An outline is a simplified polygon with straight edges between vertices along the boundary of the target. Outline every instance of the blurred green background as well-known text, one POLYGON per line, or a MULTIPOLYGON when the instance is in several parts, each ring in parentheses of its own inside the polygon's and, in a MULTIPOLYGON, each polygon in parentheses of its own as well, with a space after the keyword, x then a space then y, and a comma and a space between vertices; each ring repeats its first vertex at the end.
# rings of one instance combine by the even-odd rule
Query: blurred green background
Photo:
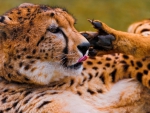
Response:
POLYGON ((92 26, 91 26, 87 20, 88 19, 98 19, 104 22, 113 28, 120 30, 126 31, 127 28, 132 22, 147 18, 150 18, 150 0, 0 0, 0 15, 1 15, 10 9, 17 6, 22 3, 27 2, 38 4, 44 4, 52 6, 58 6, 65 7, 70 13, 74 15, 74 16, 77 20, 76 28, 80 31, 87 30, 93 30, 92 26))

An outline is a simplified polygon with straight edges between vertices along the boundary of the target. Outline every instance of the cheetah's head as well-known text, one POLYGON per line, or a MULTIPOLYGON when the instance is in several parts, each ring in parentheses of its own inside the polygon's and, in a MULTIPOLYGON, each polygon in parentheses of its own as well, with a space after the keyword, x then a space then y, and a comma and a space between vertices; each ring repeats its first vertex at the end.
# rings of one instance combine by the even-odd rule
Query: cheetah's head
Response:
POLYGON ((80 73, 82 69, 82 63, 86 58, 87 52, 89 45, 88 41, 74 28, 74 23, 75 21, 71 15, 64 10, 60 8, 54 8, 43 5, 36 5, 25 3, 20 5, 20 6, 9 11, 0 17, 0 52, 1 56, 0 61, 0 76, 8 80, 23 83, 31 83, 44 85, 56 80, 60 78, 65 76, 76 75, 80 73))

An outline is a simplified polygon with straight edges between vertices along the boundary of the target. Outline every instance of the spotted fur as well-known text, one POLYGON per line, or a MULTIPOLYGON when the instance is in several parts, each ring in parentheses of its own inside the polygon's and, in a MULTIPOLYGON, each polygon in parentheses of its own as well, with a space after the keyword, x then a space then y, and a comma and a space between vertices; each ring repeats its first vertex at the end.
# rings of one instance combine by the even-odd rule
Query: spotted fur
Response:
MULTIPOLYGON (((107 112, 116 113, 125 113, 130 112, 135 113, 139 112, 141 113, 150 112, 150 93, 149 89, 140 84, 135 78, 137 78, 141 82, 143 78, 148 77, 150 67, 150 63, 148 58, 137 59, 132 56, 120 54, 113 54, 101 56, 90 56, 83 64, 83 71, 82 68, 82 64, 81 59, 85 58, 89 44, 85 38, 73 27, 74 20, 70 14, 60 8, 56 8, 40 5, 36 5, 25 3, 1 16, 0 21, 0 35, 1 39, 0 50, 1 55, 0 64, 0 73, 1 77, 0 82, 0 113, 39 113, 43 112, 54 113, 109 113, 107 112)), ((149 87, 146 81, 145 86, 149 87)))
MULTIPOLYGON (((150 88, 150 77, 148 75, 146 68, 149 69, 149 64, 143 64, 143 63, 147 58, 148 60, 150 55, 149 52, 150 51, 149 44, 149 39, 148 34, 145 34, 145 30, 143 29, 149 29, 149 20, 145 20, 131 24, 129 28, 129 33, 127 32, 118 31, 111 28, 104 23, 97 20, 89 20, 98 31, 99 32, 81 32, 81 34, 85 36, 90 42, 92 47, 93 48, 91 52, 92 52, 96 51, 94 55, 100 56, 101 54, 116 53, 123 53, 127 55, 123 55, 124 59, 128 60, 130 55, 141 58, 141 60, 137 61, 135 62, 137 63, 133 63, 133 60, 128 61, 131 63, 127 63, 127 61, 120 61, 125 64, 124 67, 124 72, 126 72, 130 65, 135 66, 136 66, 135 69, 138 70, 141 68, 142 68, 142 72, 139 72, 135 74, 130 74, 132 73, 126 74, 129 75, 131 77, 135 78, 139 81, 144 85, 150 88), (103 52, 102 49, 103 49, 107 50, 103 52), (143 71, 143 67, 147 67, 144 69, 143 71), (144 55, 145 57, 145 58, 143 57, 144 55), (142 76, 145 75, 146 74, 146 76, 142 76), (92 45, 95 44, 94 46, 92 45)), ((107 64, 107 66, 111 66, 109 65, 107 64)), ((119 76, 119 74, 116 75, 119 76)))

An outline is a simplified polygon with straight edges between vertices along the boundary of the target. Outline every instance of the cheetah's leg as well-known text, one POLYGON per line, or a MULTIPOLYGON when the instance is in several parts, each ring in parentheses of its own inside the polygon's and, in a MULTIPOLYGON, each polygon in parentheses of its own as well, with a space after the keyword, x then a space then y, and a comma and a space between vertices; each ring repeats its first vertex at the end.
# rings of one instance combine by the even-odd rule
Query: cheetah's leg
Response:
POLYGON ((92 24, 94 27, 94 28, 98 30, 98 32, 84 32, 80 33, 83 34, 89 40, 97 54, 116 53, 116 52, 119 53, 129 54, 134 56, 136 57, 149 56, 150 54, 150 48, 149 44, 150 42, 150 38, 146 38, 140 34, 136 34, 119 31, 116 30, 111 28, 104 23, 98 20, 89 20, 92 24), (101 51, 104 50, 106 51, 101 51))

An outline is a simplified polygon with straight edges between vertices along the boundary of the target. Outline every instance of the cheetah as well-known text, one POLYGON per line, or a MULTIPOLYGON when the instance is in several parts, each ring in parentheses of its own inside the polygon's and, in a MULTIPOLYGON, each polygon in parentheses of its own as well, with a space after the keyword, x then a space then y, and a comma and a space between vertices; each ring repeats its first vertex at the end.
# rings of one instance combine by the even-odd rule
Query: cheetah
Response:
MULTIPOLYGON (((148 57, 137 58, 131 55, 117 54, 113 54, 98 56, 88 56, 87 57, 90 45, 86 38, 85 38, 75 29, 74 25, 75 21, 71 15, 64 9, 57 7, 51 7, 44 5, 36 5, 29 3, 24 3, 19 6, 5 13, 4 15, 0 16, 0 55, 1 53, 0 63, 0 113, 78 113, 132 113, 143 113, 150 112, 150 91, 147 82, 150 69, 150 61, 148 57)), ((107 41, 102 44, 105 47, 107 41)))

